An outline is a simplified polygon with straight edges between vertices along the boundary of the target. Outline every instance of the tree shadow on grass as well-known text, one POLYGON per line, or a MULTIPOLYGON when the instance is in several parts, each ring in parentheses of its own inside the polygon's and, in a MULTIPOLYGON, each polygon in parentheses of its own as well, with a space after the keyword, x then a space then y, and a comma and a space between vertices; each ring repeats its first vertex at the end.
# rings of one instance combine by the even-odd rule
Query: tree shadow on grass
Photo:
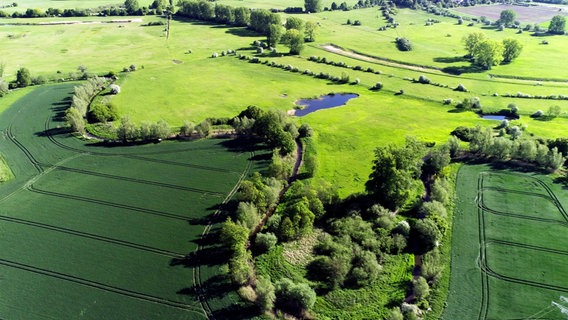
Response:
POLYGON ((254 31, 250 30, 245 27, 231 27, 224 31, 228 34, 237 36, 242 37, 257 37, 261 36, 261 35, 254 31))
POLYGON ((238 319, 258 319, 262 315, 258 307, 250 303, 241 302, 241 303, 234 304, 230 306, 213 312, 213 317, 216 319, 236 319, 238 314, 238 319))
POLYGON ((467 58, 463 56, 456 56, 454 57, 437 57, 433 59, 434 62, 445 63, 451 63, 463 62, 467 62, 471 61, 467 58))
POLYGON ((460 75, 466 73, 481 73, 487 71, 487 70, 481 67, 473 65, 469 65, 471 66, 452 66, 446 67, 442 69, 442 72, 447 73, 453 75, 460 75))

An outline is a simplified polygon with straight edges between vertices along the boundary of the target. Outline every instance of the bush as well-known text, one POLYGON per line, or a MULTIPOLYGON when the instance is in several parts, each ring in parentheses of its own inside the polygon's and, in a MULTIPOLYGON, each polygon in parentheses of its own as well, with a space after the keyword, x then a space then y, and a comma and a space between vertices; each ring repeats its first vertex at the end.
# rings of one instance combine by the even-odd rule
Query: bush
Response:
POLYGON ((113 85, 110 85, 110 93, 113 94, 119 94, 121 90, 120 86, 115 84, 111 84, 113 85))
POLYGON ((431 82, 431 80, 426 77, 427 76, 421 75, 420 76, 418 80, 419 83, 426 84, 430 84, 431 82))
POLYGON ((399 50, 402 51, 411 51, 412 49, 412 45, 410 41, 406 38, 402 37, 397 37, 395 40, 396 45, 399 50))
POLYGON ((377 91, 382 89, 383 87, 383 86, 382 82, 377 82, 371 89, 371 90, 375 90, 377 91))
POLYGON ((465 92, 469 91, 461 84, 460 84, 456 87, 455 91, 465 92))
POLYGON ((542 110, 537 110, 533 115, 532 113, 531 117, 536 118, 540 117, 544 115, 544 112, 542 110))
POLYGON ((276 305, 283 310, 291 312, 292 314, 299 315, 310 309, 315 304, 316 298, 316 294, 314 290, 310 288, 308 284, 302 283, 297 284, 287 278, 283 278, 276 286, 276 305))
POLYGON ((447 98, 443 100, 443 104, 446 105, 451 105, 453 103, 453 99, 449 98, 447 98))
POLYGON ((277 238, 275 234, 271 233, 259 233, 256 238, 255 241, 255 248, 261 252, 266 252, 273 248, 276 244, 277 242, 277 238))

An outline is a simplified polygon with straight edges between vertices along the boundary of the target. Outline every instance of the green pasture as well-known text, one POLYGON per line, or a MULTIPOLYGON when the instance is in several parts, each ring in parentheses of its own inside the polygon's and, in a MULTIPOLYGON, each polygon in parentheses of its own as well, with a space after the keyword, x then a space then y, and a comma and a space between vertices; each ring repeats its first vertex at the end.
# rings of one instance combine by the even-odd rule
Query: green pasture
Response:
MULTIPOLYGON (((125 1, 117 0, 66 0, 62 1, 44 0, 20 0, 12 1, 2 0, 0 3, 0 7, 8 6, 15 2, 19 5, 16 7, 1 8, 0 10, 11 13, 15 11, 20 12, 24 12, 28 9, 41 9, 45 10, 49 8, 68 9, 84 9, 95 8, 103 6, 123 6, 125 1)), ((139 6, 149 6, 154 0, 138 0, 139 6)))
POLYGON ((452 249, 452 261, 448 304, 443 314, 444 319, 466 318, 495 319, 564 319, 560 310, 551 303, 567 304, 560 299, 568 295, 568 285, 561 271, 568 261, 568 253, 565 249, 568 242, 566 235, 567 219, 565 208, 568 202, 563 185, 553 182, 550 176, 540 174, 517 172, 512 169, 493 168, 489 165, 464 165, 459 172, 457 180, 457 203, 454 218, 452 249))
POLYGON ((143 318, 198 319, 213 315, 225 319, 238 298, 220 269, 227 254, 215 244, 222 216, 216 208, 230 198, 236 184, 253 169, 260 169, 261 163, 253 164, 254 149, 245 144, 228 140, 214 139, 191 142, 169 142, 137 146, 107 147, 77 139, 62 128, 61 112, 66 108, 74 83, 39 87, 18 100, 1 115, 0 126, 3 130, 0 141, 2 152, 15 177, 0 188, 0 237, 3 249, 0 255, 0 317, 9 319, 26 318, 138 319, 143 318))
MULTIPOLYGON (((341 85, 261 64, 252 64, 232 56, 211 58, 212 54, 234 49, 240 54, 257 55, 249 44, 263 38, 244 29, 186 21, 172 21, 171 37, 166 41, 162 27, 145 27, 141 25, 159 17, 142 17, 143 23, 0 27, 0 43, 8 54, 1 58, 6 66, 6 73, 13 77, 18 67, 24 65, 37 75, 65 78, 80 65, 85 65, 90 72, 103 73, 117 71, 132 64, 138 67, 137 72, 119 73, 121 93, 112 100, 121 115, 129 115, 135 122, 165 120, 173 127, 180 126, 185 119, 197 123, 208 117, 231 117, 250 104, 266 109, 290 110, 298 99, 316 97, 333 92, 354 92, 361 96, 342 107, 315 113, 297 121, 311 124, 317 133, 320 164, 317 176, 330 180, 339 187, 342 196, 361 191, 370 171, 373 149, 380 144, 403 141, 405 135, 414 135, 428 141, 443 142, 456 126, 493 125, 498 123, 480 119, 472 112, 454 113, 454 105, 467 97, 480 97, 483 112, 497 112, 513 102, 519 107, 521 119, 512 124, 528 126, 524 136, 555 138, 566 134, 564 116, 547 122, 534 120, 527 116, 538 110, 546 111, 553 105, 560 106, 565 115, 568 110, 568 101, 506 98, 504 94, 556 95, 563 94, 567 87, 565 83, 526 81, 488 77, 486 73, 456 76, 430 69, 410 69, 406 66, 387 64, 379 60, 360 60, 325 51, 320 45, 331 42, 366 54, 406 61, 391 43, 395 30, 380 32, 370 29, 370 22, 358 27, 343 25, 344 20, 359 18, 377 19, 378 7, 346 12, 328 12, 299 16, 321 22, 316 42, 307 45, 301 57, 260 57, 268 61, 296 67, 301 71, 325 72, 337 76, 348 74, 351 80, 360 79, 360 85, 341 85), (313 55, 354 66, 370 67, 382 73, 375 74, 311 62, 306 59, 313 55), (421 75, 448 88, 412 82, 421 75), (380 92, 368 91, 377 82, 382 82, 385 88, 380 92), (452 90, 460 83, 469 89, 466 94, 452 90), (452 98, 453 105, 443 105, 442 100, 452 98), (26 35, 10 38, 9 34, 26 35), (405 95, 394 95, 402 89, 405 95)), ((411 10, 400 10, 398 17, 402 27, 409 26, 414 37, 424 37, 424 50, 436 50, 436 56, 442 56, 450 50, 462 51, 461 37, 475 27, 455 26, 453 20, 411 10), (430 17, 440 19, 442 23, 427 27, 417 23, 430 17), (446 32, 456 29, 461 33, 446 37, 446 32), (436 32, 445 38, 443 42, 435 39, 436 32), (435 40, 436 46, 425 44, 435 40)), ((415 63, 426 63, 417 60, 429 55, 414 50, 408 57, 415 63)), ((512 29, 501 32, 486 30, 500 36, 506 33, 532 40, 528 34, 514 35, 512 29)), ((539 73, 559 69, 535 65, 539 73)), ((562 61, 557 58, 547 57, 539 61, 562 61)), ((281 44, 278 50, 287 51, 281 44)))

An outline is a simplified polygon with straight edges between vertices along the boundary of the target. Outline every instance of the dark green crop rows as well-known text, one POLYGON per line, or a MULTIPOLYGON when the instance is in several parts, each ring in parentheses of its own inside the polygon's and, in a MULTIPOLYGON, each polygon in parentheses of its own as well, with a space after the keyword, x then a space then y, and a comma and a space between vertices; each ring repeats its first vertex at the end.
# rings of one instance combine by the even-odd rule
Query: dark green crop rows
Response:
POLYGON ((168 142, 138 146, 107 146, 84 142, 69 135, 61 122, 62 113, 68 106, 68 100, 74 85, 40 87, 17 102, 0 117, 0 148, 16 178, 0 187, 0 319, 199 319, 211 315, 223 315, 237 299, 219 268, 226 257, 215 243, 217 224, 222 218, 218 207, 230 199, 240 181, 253 167, 252 157, 254 150, 233 141, 212 139, 192 142, 168 142))
POLYGON ((568 218, 565 211, 566 193, 561 186, 552 183, 549 177, 509 171, 496 171, 487 166, 473 166, 465 165, 460 171, 458 178, 458 203, 454 225, 452 269, 448 306, 444 314, 444 319, 453 319, 458 315, 470 319, 564 319, 559 308, 553 306, 552 302, 561 303, 561 296, 568 296, 568 282, 563 271, 568 262, 568 218))

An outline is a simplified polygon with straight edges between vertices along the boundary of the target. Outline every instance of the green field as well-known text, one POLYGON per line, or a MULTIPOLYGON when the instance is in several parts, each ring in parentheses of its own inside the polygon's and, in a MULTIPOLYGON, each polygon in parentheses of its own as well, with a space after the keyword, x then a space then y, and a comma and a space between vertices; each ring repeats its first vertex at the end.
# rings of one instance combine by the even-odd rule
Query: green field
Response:
POLYGON ((457 193, 458 201, 454 218, 450 290, 447 307, 443 314, 444 319, 466 318, 471 319, 565 319, 560 310, 553 302, 566 306, 561 297, 568 297, 568 284, 562 271, 568 261, 567 238, 568 216, 565 210, 568 200, 563 186, 553 182, 549 176, 505 170, 493 169, 487 165, 464 165, 459 172, 457 182, 457 193))
POLYGON ((16 178, 2 186, 0 197, 0 235, 2 250, 0 254, 0 317, 6 319, 38 318, 55 319, 138 319, 142 318, 197 319, 213 315, 222 319, 238 298, 219 269, 226 256, 215 240, 222 217, 216 208, 228 200, 235 190, 235 185, 251 171, 262 169, 262 163, 251 160, 255 150, 229 140, 212 139, 193 142, 168 142, 143 146, 107 147, 79 140, 62 129, 61 112, 67 107, 73 84, 39 87, 16 102, 1 115, 0 122, 2 130, 1 149, 16 178))

